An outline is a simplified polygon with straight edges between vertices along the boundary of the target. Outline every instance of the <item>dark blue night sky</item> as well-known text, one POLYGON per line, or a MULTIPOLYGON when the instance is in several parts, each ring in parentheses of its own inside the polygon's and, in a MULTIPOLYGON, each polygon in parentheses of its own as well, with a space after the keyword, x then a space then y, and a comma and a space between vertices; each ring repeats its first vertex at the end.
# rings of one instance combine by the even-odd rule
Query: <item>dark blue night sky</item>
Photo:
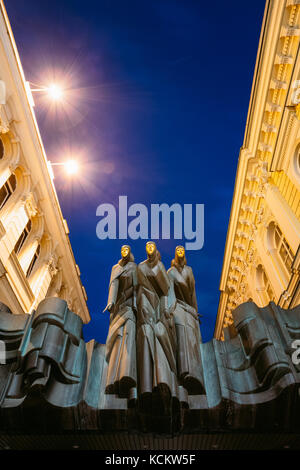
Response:
MULTIPOLYGON (((35 110, 48 158, 52 161, 61 161, 71 156, 81 161, 81 173, 78 179, 67 181, 60 167, 55 168, 55 183, 64 216, 68 222, 72 246, 87 291, 91 322, 84 327, 85 340, 94 338, 99 342, 105 342, 108 329, 108 314, 101 313, 106 304, 111 266, 119 260, 122 240, 99 240, 96 236, 96 207, 103 202, 117 205, 119 195, 127 195, 129 204, 137 202, 146 204, 150 208, 150 203, 205 203, 205 242, 202 250, 187 252, 188 264, 193 267, 196 282, 199 311, 203 316, 201 329, 204 342, 212 338, 219 299, 219 283, 239 150, 242 144, 265 0, 246 2, 236 0, 207 2, 198 0, 66 0, 6 0, 6 6, 27 80, 41 86, 59 80, 66 89, 66 101, 63 106, 54 108, 43 95, 35 96, 35 110)), ((178 240, 156 241, 165 266, 169 268, 178 240)), ((137 262, 145 260, 145 240, 129 241, 137 262)))

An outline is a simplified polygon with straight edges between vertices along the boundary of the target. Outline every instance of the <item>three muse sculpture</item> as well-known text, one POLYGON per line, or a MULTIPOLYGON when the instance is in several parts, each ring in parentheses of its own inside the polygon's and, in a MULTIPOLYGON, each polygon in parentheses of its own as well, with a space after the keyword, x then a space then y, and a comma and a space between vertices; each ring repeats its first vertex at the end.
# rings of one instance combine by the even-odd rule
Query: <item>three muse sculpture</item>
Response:
POLYGON ((181 402, 187 402, 188 396, 204 393, 203 377, 200 346, 201 341, 194 277, 191 267, 187 266, 184 247, 177 245, 170 269, 166 271, 155 243, 149 240, 146 245, 147 259, 138 265, 134 262, 134 258, 129 245, 124 245, 121 249, 121 259, 112 269, 109 287, 108 303, 104 311, 110 311, 110 323, 106 346, 107 375, 105 392, 109 394, 114 394, 121 398, 138 398, 139 406, 143 409, 155 406, 163 413, 175 407, 181 402))

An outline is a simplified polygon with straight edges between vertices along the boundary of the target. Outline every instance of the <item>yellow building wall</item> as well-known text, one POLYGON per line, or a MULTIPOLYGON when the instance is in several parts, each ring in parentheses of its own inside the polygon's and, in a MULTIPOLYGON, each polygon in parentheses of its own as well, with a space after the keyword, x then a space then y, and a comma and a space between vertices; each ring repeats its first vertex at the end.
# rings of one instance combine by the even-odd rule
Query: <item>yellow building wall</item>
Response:
POLYGON ((84 322, 88 322, 90 318, 86 302, 86 293, 80 279, 80 272, 74 258, 68 235, 67 224, 63 218, 43 145, 35 117, 29 84, 25 79, 24 74, 7 15, 2 0, 0 0, 0 301, 8 306, 14 314, 31 313, 46 296, 60 296, 66 300, 69 307, 82 318, 84 322), (18 242, 27 225, 29 230, 25 240, 18 251, 18 242), (15 178, 16 184, 11 185, 12 178, 15 178), (9 197, 4 201, 5 191, 9 197), (27 224, 31 220, 31 227, 27 224))
POLYGON ((273 301, 285 308, 291 308, 300 303, 299 271, 300 263, 300 70, 299 40, 300 36, 300 2, 296 0, 267 0, 262 26, 243 145, 240 153, 225 250, 220 285, 221 292, 215 331, 215 338, 224 339, 225 328, 233 323, 233 311, 241 303, 252 300, 262 307, 273 301))

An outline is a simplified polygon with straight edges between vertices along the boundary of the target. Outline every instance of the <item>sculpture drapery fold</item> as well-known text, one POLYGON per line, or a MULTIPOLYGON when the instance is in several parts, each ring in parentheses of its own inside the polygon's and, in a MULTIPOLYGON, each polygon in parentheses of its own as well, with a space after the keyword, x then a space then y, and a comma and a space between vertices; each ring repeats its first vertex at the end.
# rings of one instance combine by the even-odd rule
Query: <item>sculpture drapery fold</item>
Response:
POLYGON ((160 255, 153 242, 148 242, 146 247, 148 259, 138 265, 137 336, 138 377, 139 377, 138 391, 141 406, 147 409, 149 405, 159 407, 163 413, 168 411, 173 401, 178 401, 179 393, 176 375, 177 371, 176 362, 176 334, 171 305, 171 285, 164 266, 160 259, 160 255), (151 401, 152 393, 154 401, 151 401))
POLYGON ((177 345, 177 363, 179 383, 187 390, 189 394, 195 395, 204 393, 203 377, 200 347, 202 340, 199 325, 195 287, 195 280, 193 274, 192 268, 186 265, 185 251, 183 246, 177 246, 175 252, 175 257, 172 261, 172 265, 168 272, 169 279, 173 287, 176 298, 176 306, 174 310, 174 320, 176 329, 177 345))
POLYGON ((107 308, 110 312, 110 323, 106 346, 106 360, 108 364, 107 373, 106 387, 105 391, 119 396, 129 398, 130 394, 134 394, 133 390, 136 386, 136 294, 137 280, 136 265, 129 246, 124 244, 121 251, 122 259, 112 269, 109 290, 108 303, 107 308))
POLYGON ((148 400, 149 408, 140 406, 139 400, 122 398, 116 394, 106 393, 107 376, 106 347, 92 340, 86 345, 82 338, 82 319, 68 309, 65 301, 57 298, 49 298, 42 301, 37 310, 30 315, 14 315, 0 306, 0 339, 6 344, 7 358, 6 364, 0 363, 0 429, 2 434, 7 431, 20 433, 61 432, 78 431, 122 433, 135 430, 160 434, 208 432, 227 431, 299 432, 299 392, 300 378, 299 365, 293 363, 292 356, 295 350, 291 347, 295 339, 300 340, 300 306, 286 311, 272 303, 263 308, 258 308, 252 301, 241 305, 234 311, 234 327, 226 332, 225 341, 214 340, 200 344, 201 359, 205 388, 204 394, 183 396, 184 386, 178 385, 179 398, 170 399, 170 393, 165 386, 153 392, 148 400))

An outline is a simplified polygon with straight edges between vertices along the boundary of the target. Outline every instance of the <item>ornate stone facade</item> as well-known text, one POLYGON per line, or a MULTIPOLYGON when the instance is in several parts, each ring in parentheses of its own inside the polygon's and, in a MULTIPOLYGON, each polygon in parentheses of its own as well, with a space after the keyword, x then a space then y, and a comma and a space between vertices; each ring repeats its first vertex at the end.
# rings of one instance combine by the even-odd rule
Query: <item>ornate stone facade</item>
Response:
POLYGON ((79 273, 68 238, 68 232, 66 223, 62 216, 51 174, 33 111, 29 84, 25 80, 22 68, 7 15, 2 0, 0 6, 0 273, 0 300, 9 306, 14 313, 24 314, 35 309, 39 302, 47 296, 60 296, 67 300, 69 307, 74 311, 87 323, 90 318, 86 303, 86 294, 81 282, 79 273))
POLYGON ((299 273, 300 263, 300 125, 299 114, 300 56, 298 47, 300 35, 300 3, 295 0, 280 1, 274 0, 267 0, 257 58, 244 140, 240 153, 220 285, 221 294, 215 331, 215 338, 224 339, 224 329, 233 322, 232 311, 241 303, 251 299, 262 307, 272 301, 285 308, 292 308, 300 303, 299 273))

